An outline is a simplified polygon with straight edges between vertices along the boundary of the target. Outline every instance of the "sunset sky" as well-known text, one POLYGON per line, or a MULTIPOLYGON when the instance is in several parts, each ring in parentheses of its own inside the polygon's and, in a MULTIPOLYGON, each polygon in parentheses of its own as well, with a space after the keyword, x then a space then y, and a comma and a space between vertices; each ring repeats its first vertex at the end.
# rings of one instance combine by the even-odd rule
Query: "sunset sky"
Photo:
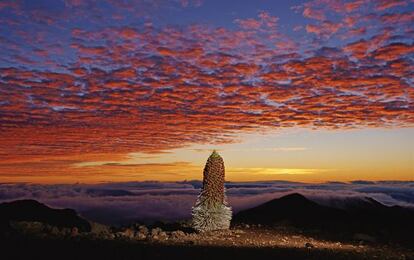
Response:
POLYGON ((304 1, 248 0, 241 1, 191 0, 35 0, 0 0, 0 182, 67 183, 86 183, 154 180, 169 181, 201 179, 205 161, 214 148, 225 160, 227 181, 284 180, 302 182, 317 182, 367 180, 414 180, 414 0, 322 0, 304 1))

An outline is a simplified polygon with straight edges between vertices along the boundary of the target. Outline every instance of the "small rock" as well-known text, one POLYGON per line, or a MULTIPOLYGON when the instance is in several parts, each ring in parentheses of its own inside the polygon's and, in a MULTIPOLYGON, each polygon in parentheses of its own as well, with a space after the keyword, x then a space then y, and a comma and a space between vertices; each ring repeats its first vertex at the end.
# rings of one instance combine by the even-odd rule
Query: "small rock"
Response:
POLYGON ((179 230, 175 231, 174 230, 171 234, 171 237, 175 239, 177 239, 185 237, 186 235, 183 231, 179 230))
MULTIPOLYGON (((61 235, 66 236, 72 236, 72 229, 68 228, 61 228, 60 231, 61 235)), ((75 234, 74 236, 76 236, 75 234)))
POLYGON ((146 226, 142 225, 141 224, 138 228, 138 232, 146 236, 146 234, 147 236, 149 231, 148 228, 146 226))
POLYGON ((120 238, 124 237, 124 236, 123 232, 117 232, 114 234, 115 238, 120 238))
POLYGON ((365 242, 375 243, 378 240, 374 237, 366 234, 360 233, 356 233, 356 235, 355 233, 353 237, 355 241, 356 240, 359 240, 365 242))
POLYGON ((151 236, 153 236, 157 235, 161 232, 163 232, 161 228, 153 228, 151 231, 151 236))
POLYGON ((141 240, 142 240, 146 239, 149 232, 148 233, 148 228, 146 226, 142 225, 140 225, 137 229, 136 233, 135 234, 135 238, 141 240))
POLYGON ((74 237, 79 235, 79 232, 77 227, 73 227, 71 230, 71 236, 74 237))
POLYGON ((308 242, 306 243, 305 244, 305 248, 312 249, 310 248, 314 248, 314 245, 308 242))
POLYGON ((168 236, 166 232, 162 231, 158 234, 160 240, 167 240, 168 238, 168 236))
POLYGON ((129 238, 133 238, 134 236, 134 231, 132 229, 128 228, 126 229, 124 229, 126 230, 122 232, 122 235, 129 238))
POLYGON ((50 234, 55 235, 59 235, 59 233, 60 233, 58 228, 56 227, 52 227, 51 230, 50 234))
POLYGON ((158 239, 164 240, 168 239, 168 236, 166 232, 165 232, 160 228, 153 228, 150 233, 149 238, 153 239, 154 240, 160 240, 158 239))
POLYGON ((143 240, 147 238, 147 235, 143 233, 139 232, 137 232, 135 236, 135 238, 139 240, 143 240))
POLYGON ((105 236, 111 233, 110 227, 109 227, 105 225, 93 222, 90 222, 91 227, 91 231, 90 232, 94 234, 100 235, 104 235, 105 236))

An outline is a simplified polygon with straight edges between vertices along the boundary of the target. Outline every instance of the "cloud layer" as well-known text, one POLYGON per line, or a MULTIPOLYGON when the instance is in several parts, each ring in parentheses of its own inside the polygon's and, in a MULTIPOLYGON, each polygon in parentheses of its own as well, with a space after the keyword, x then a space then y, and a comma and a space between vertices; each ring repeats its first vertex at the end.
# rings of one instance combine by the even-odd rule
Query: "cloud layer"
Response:
MULTIPOLYGON (((0 202, 22 199, 35 199, 53 207, 73 208, 89 219, 109 224, 123 224, 138 220, 149 221, 163 220, 172 221, 189 219, 192 207, 200 190, 201 181, 192 181, 188 182, 137 182, 84 185, 50 185, 28 184, 0 184, 0 202)), ((342 207, 349 199, 371 197, 387 205, 398 205, 414 208, 414 182, 377 182, 357 181, 349 183, 333 183, 311 184, 275 181, 273 182, 232 182, 226 184, 228 200, 235 212, 255 206, 272 199, 294 192, 298 192, 320 203, 337 207, 342 207)))

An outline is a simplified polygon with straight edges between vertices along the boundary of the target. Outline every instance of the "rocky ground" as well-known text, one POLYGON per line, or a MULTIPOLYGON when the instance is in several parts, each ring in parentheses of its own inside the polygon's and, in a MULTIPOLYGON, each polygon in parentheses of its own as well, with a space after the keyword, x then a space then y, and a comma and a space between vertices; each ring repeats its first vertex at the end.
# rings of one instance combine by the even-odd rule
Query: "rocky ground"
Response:
MULTIPOLYGON (((69 229, 53 227, 39 223, 21 222, 15 222, 12 227, 22 236, 13 236, 5 243, 12 243, 10 249, 14 246, 21 248, 26 247, 33 252, 32 259, 36 259, 36 252, 47 245, 49 249, 43 252, 51 251, 50 245, 54 245, 54 249, 61 248, 66 251, 71 251, 67 256, 78 252, 85 256, 89 254, 105 258, 115 254, 117 259, 164 259, 168 257, 209 259, 223 255, 236 256, 243 259, 253 255, 263 258, 282 257, 289 259, 319 259, 323 258, 338 259, 414 259, 414 249, 403 247, 393 244, 379 244, 375 238, 364 234, 356 234, 352 240, 346 241, 335 241, 335 239, 324 239, 316 234, 310 235, 297 230, 286 227, 266 228, 261 226, 241 225, 228 230, 203 233, 197 233, 184 226, 177 228, 173 226, 162 228, 155 226, 149 227, 138 224, 122 228, 112 228, 98 224, 92 224, 92 232, 80 232, 75 228, 69 229)), ((17 255, 7 259, 23 259, 26 255, 17 255)), ((41 258, 45 258, 43 254, 41 258)))

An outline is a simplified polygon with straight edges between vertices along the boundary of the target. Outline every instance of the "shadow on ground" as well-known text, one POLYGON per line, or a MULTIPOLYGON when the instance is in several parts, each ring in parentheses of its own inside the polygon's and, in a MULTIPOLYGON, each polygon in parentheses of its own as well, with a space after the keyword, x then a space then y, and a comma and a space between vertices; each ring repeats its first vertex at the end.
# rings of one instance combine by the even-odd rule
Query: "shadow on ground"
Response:
POLYGON ((3 241, 2 259, 192 259, 196 260, 209 259, 272 259, 372 259, 372 255, 359 254, 355 252, 344 250, 340 250, 296 248, 277 248, 263 247, 259 248, 245 247, 228 247, 185 245, 167 245, 136 243, 126 241, 84 240, 61 240, 39 239, 24 239, 20 239, 3 241))

